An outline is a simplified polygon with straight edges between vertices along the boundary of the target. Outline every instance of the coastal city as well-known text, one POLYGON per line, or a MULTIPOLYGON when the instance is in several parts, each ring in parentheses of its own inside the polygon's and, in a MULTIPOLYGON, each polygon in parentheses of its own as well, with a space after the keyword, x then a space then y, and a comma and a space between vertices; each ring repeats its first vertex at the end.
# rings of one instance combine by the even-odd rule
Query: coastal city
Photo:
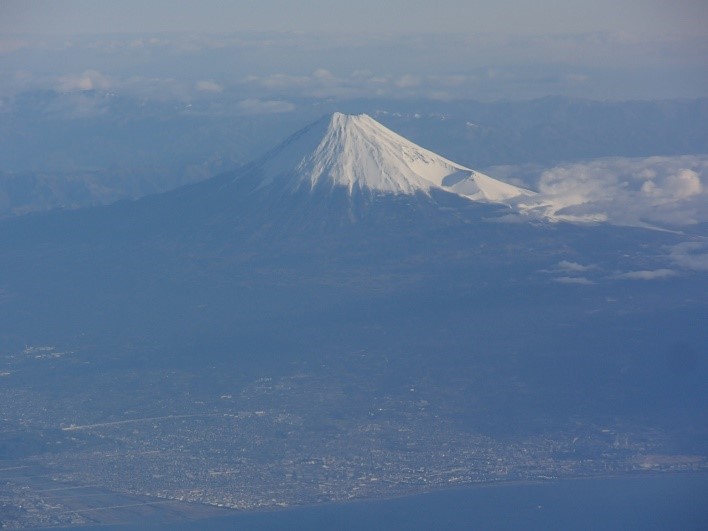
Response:
MULTIPOLYGON (((73 394, 39 406, 36 394, 7 386, 2 391, 4 434, 15 432, 3 442, 11 453, 14 436, 16 456, 0 463, 0 500, 5 528, 28 528, 129 522, 137 513, 160 522, 225 514, 233 510, 248 511, 400 496, 465 485, 665 472, 707 471, 705 457, 674 452, 670 438, 659 430, 631 426, 575 424, 556 431, 520 437, 496 437, 474 432, 445 410, 450 398, 437 395, 434 387, 409 385, 399 392, 377 396, 362 372, 354 382, 338 380, 331 374, 299 372, 290 375, 258 378, 243 386, 221 387, 218 379, 211 390, 186 387, 188 375, 175 372, 160 376, 182 390, 181 403, 158 400, 142 408, 140 416, 130 403, 113 403, 126 408, 121 416, 70 418, 70 412, 79 410, 73 394)), ((27 364, 77 367, 78 360, 72 352, 33 348, 9 360, 6 379, 27 364)), ((124 385, 130 386, 130 377, 124 375, 124 385)))

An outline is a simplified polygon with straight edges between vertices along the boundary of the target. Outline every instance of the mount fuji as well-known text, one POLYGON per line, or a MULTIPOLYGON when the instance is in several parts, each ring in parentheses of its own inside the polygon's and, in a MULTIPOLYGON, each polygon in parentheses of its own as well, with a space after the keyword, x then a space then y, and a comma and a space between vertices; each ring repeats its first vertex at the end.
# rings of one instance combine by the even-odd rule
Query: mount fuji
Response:
POLYGON ((515 198, 534 195, 533 192, 502 182, 446 159, 413 143, 388 129, 367 115, 347 115, 335 113, 307 127, 294 135, 253 165, 251 173, 259 176, 261 180, 256 189, 281 187, 293 191, 303 188, 311 190, 340 187, 346 188, 351 196, 355 190, 383 193, 413 195, 417 193, 429 194, 432 189, 450 192, 481 202, 501 202, 515 198))
POLYGON ((463 217, 473 222, 486 218, 503 218, 513 214, 528 220, 545 219, 527 206, 539 202, 535 192, 506 183, 449 160, 407 140, 366 115, 346 115, 335 112, 298 131, 276 147, 236 172, 222 174, 207 181, 134 202, 129 208, 134 213, 123 225, 141 232, 157 230, 173 231, 177 228, 190 233, 205 224, 218 231, 235 231, 248 238, 280 227, 292 232, 314 230, 328 230, 335 226, 342 230, 362 230, 365 225, 377 226, 379 235, 398 228, 399 235, 408 231, 415 218, 426 223, 429 230, 441 224, 458 223, 463 217), (351 223, 362 224, 362 229, 352 229, 351 223))

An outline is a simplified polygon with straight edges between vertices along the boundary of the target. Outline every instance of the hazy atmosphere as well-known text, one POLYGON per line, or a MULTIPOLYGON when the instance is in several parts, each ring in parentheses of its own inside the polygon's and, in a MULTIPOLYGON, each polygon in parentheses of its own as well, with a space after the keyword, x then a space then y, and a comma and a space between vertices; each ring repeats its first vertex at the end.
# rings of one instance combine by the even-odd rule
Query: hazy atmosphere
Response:
POLYGON ((480 99, 529 98, 552 94, 607 99, 703 97, 708 89, 708 33, 705 26, 708 9, 701 0, 592 2, 544 0, 532 3, 514 1, 486 2, 445 1, 335 2, 193 2, 14 1, 4 0, 0 5, 3 94, 29 88, 56 88, 65 91, 93 88, 129 91, 152 97, 214 97, 216 93, 236 91, 249 98, 306 96, 329 97, 413 96, 480 99))
POLYGON ((702 0, 378 1, 0 1, 0 528, 411 530, 446 529, 707 529, 708 513, 708 5, 702 0))

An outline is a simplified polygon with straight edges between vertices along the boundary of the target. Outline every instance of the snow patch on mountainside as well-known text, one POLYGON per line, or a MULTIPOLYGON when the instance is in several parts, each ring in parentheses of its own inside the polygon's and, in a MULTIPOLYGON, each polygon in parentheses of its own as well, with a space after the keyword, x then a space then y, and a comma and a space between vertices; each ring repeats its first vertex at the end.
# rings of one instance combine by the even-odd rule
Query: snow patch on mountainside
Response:
POLYGON ((443 185, 447 189, 476 201, 487 202, 503 202, 513 199, 523 197, 531 197, 536 195, 536 193, 501 181, 488 176, 482 173, 472 170, 468 170, 469 174, 458 180, 454 175, 446 177, 443 181, 443 185))

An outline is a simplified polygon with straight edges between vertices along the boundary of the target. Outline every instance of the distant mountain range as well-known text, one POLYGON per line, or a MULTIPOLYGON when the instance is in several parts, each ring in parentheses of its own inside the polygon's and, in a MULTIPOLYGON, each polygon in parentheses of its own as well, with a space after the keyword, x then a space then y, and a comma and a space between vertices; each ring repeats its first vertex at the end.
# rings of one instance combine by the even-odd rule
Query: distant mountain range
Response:
POLYGON ((134 198, 175 188, 246 164, 296 130, 329 112, 344 109, 349 113, 366 113, 393 130, 459 164, 497 176, 490 166, 523 164, 525 168, 507 169, 515 179, 514 184, 536 191, 541 171, 562 162, 613 156, 633 157, 666 156, 708 153, 705 100, 626 102, 604 102, 555 98, 510 102, 440 101, 418 100, 294 101, 290 112, 240 117, 232 112, 238 102, 229 102, 227 95, 211 104, 199 100, 192 103, 144 101, 124 95, 93 91, 63 94, 47 91, 23 93, 1 101, 3 119, 0 123, 0 217, 55 208, 74 208, 109 203, 122 198, 134 198), (529 176, 528 166, 536 170, 529 176))

